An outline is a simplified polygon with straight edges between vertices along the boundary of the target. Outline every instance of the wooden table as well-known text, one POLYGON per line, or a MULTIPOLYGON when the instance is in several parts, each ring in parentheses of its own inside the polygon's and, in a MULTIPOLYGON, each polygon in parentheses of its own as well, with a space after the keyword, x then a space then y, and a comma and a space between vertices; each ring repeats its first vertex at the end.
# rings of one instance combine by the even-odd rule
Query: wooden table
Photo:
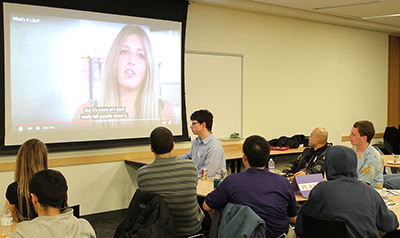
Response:
POLYGON ((382 155, 384 159, 384 165, 388 167, 391 167, 400 168, 400 162, 398 163, 394 163, 394 156, 392 155, 382 155))
MULTIPOLYGON (((231 147, 231 149, 226 149, 225 147, 225 154, 226 160, 228 164, 231 169, 232 173, 237 173, 241 171, 242 158, 243 154, 241 151, 242 151, 242 145, 240 145, 236 147, 231 147)), ((299 147, 299 148, 280 151, 281 150, 271 150, 270 155, 270 157, 274 158, 277 156, 281 155, 300 154, 303 152, 306 147, 299 147)))
MULTIPOLYGON (((391 195, 390 197, 389 195, 389 203, 392 202, 398 203, 400 204, 400 196, 395 196, 391 195)), ((398 220, 400 221, 400 205, 395 206, 394 209, 389 209, 392 210, 396 215, 398 220)), ((400 230, 400 224, 399 227, 398 226, 397 230, 400 230)))
MULTIPOLYGON (((214 186, 213 179, 211 178, 206 179, 208 180, 204 180, 204 181, 199 179, 198 181, 197 190, 197 195, 202 197, 206 197, 208 194, 214 190, 214 186)), ((305 201, 308 199, 306 198, 299 194, 295 194, 296 201, 305 201)))
MULTIPOLYGON (((243 154, 241 151, 242 147, 241 143, 236 145, 229 145, 223 146, 225 154, 226 161, 228 165, 231 169, 232 173, 239 172, 241 171, 242 158, 243 154)), ((144 164, 144 165, 152 163, 154 160, 154 154, 149 151, 144 152, 140 152, 132 153, 130 155, 123 158, 126 162, 131 162, 140 164, 144 164)), ((273 157, 281 155, 297 154, 301 154, 306 147, 300 147, 296 149, 291 149, 282 151, 276 150, 271 150, 270 157, 273 157)), ((176 149, 172 151, 172 155, 181 155, 186 153, 190 149, 176 149)))

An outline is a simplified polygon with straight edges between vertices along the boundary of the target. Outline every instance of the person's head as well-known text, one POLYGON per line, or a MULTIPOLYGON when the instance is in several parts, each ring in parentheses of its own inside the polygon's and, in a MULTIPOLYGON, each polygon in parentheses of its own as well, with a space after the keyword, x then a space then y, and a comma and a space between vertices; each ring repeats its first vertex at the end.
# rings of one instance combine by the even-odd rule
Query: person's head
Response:
POLYGON ((369 121, 363 120, 365 121, 358 121, 354 123, 353 127, 349 136, 352 145, 357 146, 364 144, 362 143, 367 143, 369 144, 375 134, 375 130, 373 124, 369 121))
POLYGON ((312 132, 309 138, 309 146, 315 149, 321 148, 327 144, 328 134, 328 133, 324 128, 318 127, 312 131, 312 132))
POLYGON ((151 132, 150 137, 150 142, 152 150, 155 154, 159 155, 168 153, 172 151, 174 146, 174 141, 173 136, 171 132, 168 128, 164 127, 157 127, 151 132))
POLYGON ((266 140, 262 137, 257 135, 253 135, 253 136, 248 137, 245 141, 243 145, 244 161, 246 158, 250 167, 265 167, 270 155, 270 146, 267 140, 266 140))
POLYGON ((31 195, 33 205, 37 201, 40 205, 40 206, 46 210, 50 207, 55 208, 61 209, 67 207, 67 192, 68 188, 67 183, 65 177, 58 171, 49 169, 47 170, 42 170, 34 174, 29 184, 29 188, 31 195))
POLYGON ((209 111, 205 109, 201 109, 196 111, 191 114, 190 118, 192 122, 192 124, 191 128, 194 134, 198 134, 195 132, 199 131, 199 129, 205 128, 210 132, 212 131, 213 117, 212 113, 209 111))
MULTIPOLYGON (((15 176, 15 181, 18 182, 18 197, 19 205, 18 210, 22 212, 23 210, 23 206, 30 207, 29 202, 30 198, 29 191, 29 182, 34 174, 39 171, 48 168, 48 163, 47 148, 44 143, 37 139, 30 139, 22 144, 18 151, 16 160, 16 164, 14 176, 15 176), (25 197, 25 205, 23 200, 25 197)), ((32 217, 29 209, 27 209, 27 214, 29 220, 32 217)))
POLYGON ((326 175, 328 180, 333 180, 342 176, 347 177, 357 177, 357 156, 354 150, 345 146, 337 145, 329 147, 327 150, 325 158, 325 169, 326 175))
POLYGON ((155 80, 156 70, 154 63, 153 50, 150 42, 150 38, 142 27, 134 25, 126 25, 118 34, 114 40, 107 57, 101 81, 101 96, 99 99, 99 106, 115 106, 119 105, 119 100, 122 91, 136 91, 138 105, 142 117, 155 117, 155 114, 158 113, 158 93, 157 80, 155 80))

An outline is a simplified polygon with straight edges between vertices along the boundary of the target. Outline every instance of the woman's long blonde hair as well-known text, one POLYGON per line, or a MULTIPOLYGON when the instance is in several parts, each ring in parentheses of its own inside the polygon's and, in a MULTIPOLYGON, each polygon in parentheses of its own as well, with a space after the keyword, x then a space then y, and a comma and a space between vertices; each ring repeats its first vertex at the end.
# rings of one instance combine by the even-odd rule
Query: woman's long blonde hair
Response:
POLYGON ((16 164, 15 171, 15 181, 18 182, 17 194, 18 196, 18 209, 21 214, 23 213, 23 200, 25 197, 25 203, 27 210, 27 218, 30 219, 32 218, 30 207, 30 203, 29 182, 34 174, 39 171, 48 168, 48 163, 47 148, 44 143, 37 139, 30 139, 22 144, 17 154, 16 164))
POLYGON ((98 107, 110 107, 119 105, 119 87, 117 69, 118 58, 121 47, 127 36, 132 35, 137 35, 141 40, 144 47, 146 58, 146 72, 138 94, 138 100, 140 103, 139 109, 140 113, 139 117, 143 119, 161 119, 161 112, 159 104, 159 90, 156 69, 153 54, 153 50, 148 35, 140 26, 132 25, 126 25, 119 33, 116 37, 111 47, 106 60, 104 69, 101 80, 100 96, 98 100, 98 107))

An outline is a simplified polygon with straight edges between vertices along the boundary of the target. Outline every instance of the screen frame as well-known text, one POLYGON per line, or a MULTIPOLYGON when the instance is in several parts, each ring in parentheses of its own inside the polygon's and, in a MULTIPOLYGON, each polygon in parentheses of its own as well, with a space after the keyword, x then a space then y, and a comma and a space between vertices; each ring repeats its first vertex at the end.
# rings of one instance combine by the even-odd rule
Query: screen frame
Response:
MULTIPOLYGON (((129 1, 125 0, 116 1, 108 0, 92 1, 94 0, 84 1, 70 1, 57 2, 50 0, 9 0, 4 1, 0 4, 2 17, 1 18, 1 32, 3 36, 1 39, 3 47, 0 47, 0 53, 3 58, 5 57, 4 40, 4 14, 3 3, 25 4, 34 6, 53 7, 61 9, 85 11, 97 13, 113 14, 117 15, 139 17, 156 19, 161 20, 176 21, 182 23, 181 46, 181 115, 182 135, 173 137, 175 141, 189 141, 186 113, 185 86, 184 73, 186 22, 189 2, 186 0, 148 0, 144 1, 138 0, 133 0, 129 1)), ((89 141, 54 143, 46 143, 49 152, 69 151, 98 149, 122 147, 137 145, 149 144, 149 137, 135 138, 89 141)), ((1 129, 0 148, 0 155, 16 154, 21 145, 5 146, 5 66, 3 59, 3 64, 0 64, 0 70, 2 83, 0 87, 0 97, 3 101, 0 104, 0 111, 4 113, 0 118, 1 129)))

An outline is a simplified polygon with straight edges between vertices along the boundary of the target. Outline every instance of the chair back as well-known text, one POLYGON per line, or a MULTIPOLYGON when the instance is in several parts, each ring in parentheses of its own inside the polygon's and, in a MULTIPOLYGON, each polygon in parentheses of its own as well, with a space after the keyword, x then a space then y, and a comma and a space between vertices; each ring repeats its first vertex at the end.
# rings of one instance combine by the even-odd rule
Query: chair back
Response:
POLYGON ((345 220, 317 218, 303 214, 303 228, 304 238, 322 238, 320 237, 327 238, 348 238, 348 235, 345 220))

